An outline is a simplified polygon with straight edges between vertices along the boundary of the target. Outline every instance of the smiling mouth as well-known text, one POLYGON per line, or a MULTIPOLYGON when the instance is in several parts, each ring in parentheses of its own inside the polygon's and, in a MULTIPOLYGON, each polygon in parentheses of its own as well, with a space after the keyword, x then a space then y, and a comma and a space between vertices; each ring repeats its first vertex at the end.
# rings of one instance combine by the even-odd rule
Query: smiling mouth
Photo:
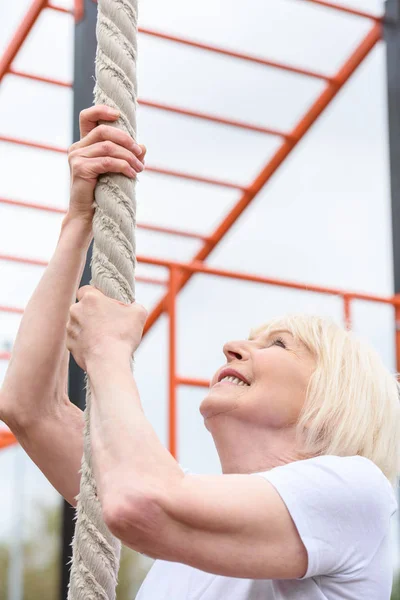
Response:
POLYGON ((233 376, 226 376, 221 379, 218 383, 231 384, 235 385, 248 387, 250 385, 245 382, 237 377, 233 376))

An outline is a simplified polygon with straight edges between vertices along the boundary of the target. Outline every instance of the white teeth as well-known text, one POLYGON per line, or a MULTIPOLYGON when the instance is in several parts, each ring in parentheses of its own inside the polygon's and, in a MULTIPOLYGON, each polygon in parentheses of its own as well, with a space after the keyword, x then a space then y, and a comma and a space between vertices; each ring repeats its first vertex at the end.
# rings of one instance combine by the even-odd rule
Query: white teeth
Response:
POLYGON ((247 386, 248 384, 236 377, 232 376, 227 376, 223 378, 222 377, 221 381, 227 381, 235 384, 241 386, 247 386))

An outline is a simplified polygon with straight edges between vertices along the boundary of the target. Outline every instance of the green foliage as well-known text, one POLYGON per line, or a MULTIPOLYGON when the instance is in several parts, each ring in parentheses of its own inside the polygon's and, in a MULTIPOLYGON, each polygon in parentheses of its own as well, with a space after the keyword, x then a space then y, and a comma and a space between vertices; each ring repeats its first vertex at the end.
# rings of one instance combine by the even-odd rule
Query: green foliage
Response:
POLYGON ((396 577, 394 579, 391 597, 391 600, 400 600, 400 573, 398 573, 396 577))
MULTIPOLYGON (((59 509, 39 508, 37 512, 36 526, 30 531, 24 543, 24 600, 54 600, 59 597, 60 553, 60 526, 61 522, 59 509)), ((123 547, 122 551, 117 594, 117 600, 133 600, 139 588, 147 573, 152 561, 127 548, 123 547)), ((9 560, 8 546, 4 541, 0 546, 0 600, 7 600, 7 576, 9 560)))

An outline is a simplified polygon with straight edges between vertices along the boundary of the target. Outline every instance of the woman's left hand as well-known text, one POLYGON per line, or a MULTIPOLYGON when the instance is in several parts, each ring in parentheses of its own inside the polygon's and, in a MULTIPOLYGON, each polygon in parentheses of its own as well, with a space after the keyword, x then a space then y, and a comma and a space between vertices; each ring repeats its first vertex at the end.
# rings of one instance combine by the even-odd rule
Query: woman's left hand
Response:
POLYGON ((95 287, 87 285, 79 289, 77 295, 78 303, 73 304, 70 308, 70 314, 67 326, 67 347, 73 355, 76 362, 83 370, 87 371, 88 363, 91 359, 112 355, 126 355, 128 360, 136 350, 140 343, 147 314, 146 309, 135 302, 131 304, 126 304, 107 297, 95 287))

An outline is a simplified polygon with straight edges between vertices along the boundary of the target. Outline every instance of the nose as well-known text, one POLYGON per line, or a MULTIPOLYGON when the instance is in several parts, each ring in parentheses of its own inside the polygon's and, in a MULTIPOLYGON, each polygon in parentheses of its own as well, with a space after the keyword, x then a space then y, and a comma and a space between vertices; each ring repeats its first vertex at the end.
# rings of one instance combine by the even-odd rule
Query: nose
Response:
POLYGON ((234 360, 246 360, 249 356, 249 350, 246 341, 233 341, 226 343, 223 347, 223 351, 228 363, 234 360))

